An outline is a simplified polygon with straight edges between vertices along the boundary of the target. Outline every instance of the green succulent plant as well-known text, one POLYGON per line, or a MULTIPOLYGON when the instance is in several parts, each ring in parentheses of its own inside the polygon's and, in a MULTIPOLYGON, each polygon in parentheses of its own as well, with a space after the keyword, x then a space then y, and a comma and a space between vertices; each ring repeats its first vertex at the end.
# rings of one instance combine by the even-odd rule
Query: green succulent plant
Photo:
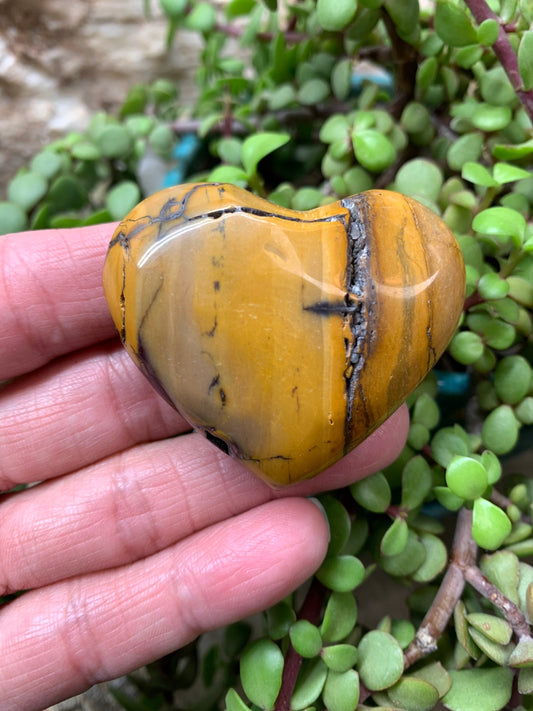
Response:
POLYGON ((2 231, 92 224, 121 218, 145 195, 148 173, 199 180, 231 182, 250 189, 280 205, 304 210, 374 187, 387 187, 418 199, 440 215, 457 236, 466 262, 467 290, 462 320, 444 358, 410 398, 411 424, 406 448, 394 464, 347 489, 320 497, 332 529, 328 554, 313 580, 252 622, 244 621, 160 660, 130 679, 135 692, 113 691, 125 709, 352 711, 372 708, 428 711, 440 704, 453 711, 533 709, 533 564, 533 482, 528 471, 508 471, 506 457, 530 447, 533 412, 532 332, 533 278, 533 4, 530 0, 440 0, 420 8, 418 0, 231 0, 222 6, 189 0, 159 0, 168 21, 168 48, 181 32, 196 32, 203 40, 197 75, 198 97, 192 106, 183 104, 172 81, 133 86, 117 115, 96 113, 85 133, 72 133, 44 148, 10 183, 0 210, 2 231), (391 619, 385 597, 381 619, 373 629, 358 614, 359 587, 377 571, 408 589, 406 618, 391 619))

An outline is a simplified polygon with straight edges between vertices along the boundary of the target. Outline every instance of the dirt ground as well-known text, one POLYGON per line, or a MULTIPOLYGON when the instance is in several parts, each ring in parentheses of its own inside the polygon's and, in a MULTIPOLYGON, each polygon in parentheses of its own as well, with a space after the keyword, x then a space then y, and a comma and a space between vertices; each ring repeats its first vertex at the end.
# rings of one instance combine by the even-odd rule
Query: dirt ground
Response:
POLYGON ((197 54, 196 48, 198 40, 194 34, 182 33, 170 54, 165 51, 166 23, 160 12, 158 0, 150 0, 151 17, 146 17, 142 0, 0 0, 0 200, 4 199, 7 184, 18 168, 26 164, 42 146, 72 130, 79 130, 85 127, 91 114, 100 109, 110 110, 120 104, 130 85, 160 77, 169 77, 179 82, 181 97, 191 96, 195 92, 193 76, 197 54))

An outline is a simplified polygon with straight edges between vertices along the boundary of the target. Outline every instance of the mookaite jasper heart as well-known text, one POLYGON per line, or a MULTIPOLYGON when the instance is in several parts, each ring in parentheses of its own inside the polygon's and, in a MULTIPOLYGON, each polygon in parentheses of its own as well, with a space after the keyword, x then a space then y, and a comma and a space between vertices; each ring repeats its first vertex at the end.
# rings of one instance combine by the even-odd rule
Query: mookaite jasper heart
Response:
POLYGON ((410 198, 388 191, 373 190, 303 213, 281 208, 228 184, 189 184, 163 190, 142 202, 121 222, 112 239, 105 264, 104 287, 110 310, 127 351, 150 381, 195 428, 269 482, 279 487, 314 475, 332 464, 364 439, 398 407, 440 357, 453 333, 462 309, 464 294, 464 264, 453 235, 434 213, 410 198))

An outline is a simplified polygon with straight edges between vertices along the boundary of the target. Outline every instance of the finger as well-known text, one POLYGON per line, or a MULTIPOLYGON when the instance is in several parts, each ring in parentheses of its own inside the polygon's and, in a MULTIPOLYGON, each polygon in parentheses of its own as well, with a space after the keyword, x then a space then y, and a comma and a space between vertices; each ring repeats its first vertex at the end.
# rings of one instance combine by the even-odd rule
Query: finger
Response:
POLYGON ((273 498, 309 495, 325 489, 340 488, 390 463, 398 454, 405 439, 405 411, 402 410, 342 460, 313 480, 276 492, 247 470, 238 462, 225 455, 198 434, 187 435, 168 441, 137 447, 78 473, 28 490, 8 498, 1 505, 0 540, 9 541, 0 559, 0 591, 8 592, 39 587, 67 577, 121 565, 143 558, 211 525, 240 514, 273 498))
POLYGON ((114 328, 106 307, 102 286, 102 270, 107 247, 115 227, 114 223, 90 227, 22 233, 3 236, 0 242, 0 321, 2 325, 0 332, 0 381, 35 369, 56 357, 111 337, 114 333, 114 328))
POLYGON ((0 695, 3 711, 35 710, 80 692, 94 683, 124 674, 185 644, 206 630, 225 625, 272 605, 306 580, 323 560, 327 546, 327 526, 317 507, 303 499, 287 499, 270 503, 203 531, 176 546, 131 566, 78 579, 71 579, 52 587, 25 594, 0 611, 0 695))
POLYGON ((0 439, 2 450, 0 461, 0 490, 7 490, 18 484, 45 480, 85 466, 140 442, 155 440, 189 430, 190 426, 155 392, 118 342, 107 343, 61 358, 31 374, 15 381, 4 389, 0 397, 0 439))

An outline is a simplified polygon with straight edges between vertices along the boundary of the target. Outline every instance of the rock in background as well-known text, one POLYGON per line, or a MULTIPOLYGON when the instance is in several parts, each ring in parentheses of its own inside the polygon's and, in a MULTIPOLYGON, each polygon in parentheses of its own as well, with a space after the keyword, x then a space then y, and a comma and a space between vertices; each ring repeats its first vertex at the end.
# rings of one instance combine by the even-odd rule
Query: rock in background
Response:
POLYGON ((197 58, 197 36, 182 32, 170 54, 165 51, 166 22, 160 13, 158 0, 150 0, 151 18, 145 15, 144 0, 0 0, 0 163, 0 199, 4 199, 7 184, 19 167, 24 166, 47 143, 73 130, 83 130, 94 112, 100 110, 111 111, 121 104, 129 87, 138 82, 147 82, 159 77, 170 77, 179 84, 181 97, 186 100, 195 93, 194 74, 197 58))

